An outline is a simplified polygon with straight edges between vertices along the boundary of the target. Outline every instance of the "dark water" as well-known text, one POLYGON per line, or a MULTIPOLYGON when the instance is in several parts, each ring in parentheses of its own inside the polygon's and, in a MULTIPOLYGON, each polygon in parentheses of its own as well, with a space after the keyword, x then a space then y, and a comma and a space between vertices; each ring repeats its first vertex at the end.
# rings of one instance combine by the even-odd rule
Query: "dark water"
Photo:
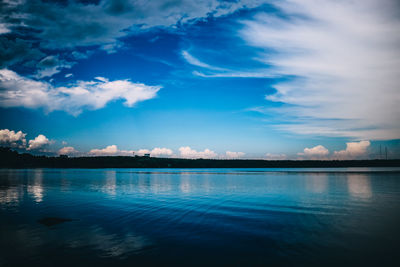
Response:
POLYGON ((87 170, 71 169, 0 170, 0 266, 26 265, 31 266, 147 266, 151 265, 250 266, 266 265, 301 266, 400 266, 400 169, 378 169, 337 169, 323 170, 311 169, 295 170, 237 169, 191 170, 121 169, 87 170))

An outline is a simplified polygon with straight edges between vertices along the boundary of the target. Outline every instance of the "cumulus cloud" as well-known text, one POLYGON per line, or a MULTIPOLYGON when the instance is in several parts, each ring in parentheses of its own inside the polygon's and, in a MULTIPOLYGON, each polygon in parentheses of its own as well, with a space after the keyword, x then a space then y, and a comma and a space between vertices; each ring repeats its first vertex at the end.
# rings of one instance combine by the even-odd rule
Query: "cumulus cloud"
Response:
POLYGON ((213 151, 208 149, 206 149, 203 151, 197 151, 193 149, 192 149, 188 146, 184 147, 180 147, 179 149, 180 153, 180 157, 185 158, 189 158, 193 159, 202 158, 207 159, 211 158, 215 158, 219 155, 213 151))
POLYGON ((173 155, 173 151, 171 149, 165 148, 155 148, 150 152, 151 156, 156 156, 154 157, 161 156, 171 156, 173 155))
POLYGON ((370 142, 368 141, 362 141, 358 142, 350 142, 346 143, 346 149, 344 150, 338 151, 334 151, 334 153, 333 158, 338 159, 356 159, 361 157, 365 157, 367 154, 367 150, 370 146, 370 142))
POLYGON ((64 147, 60 149, 59 148, 58 154, 63 155, 72 155, 78 153, 78 152, 74 147, 70 146, 66 147, 64 147))
POLYGON ((37 81, 29 78, 23 77, 12 71, 7 69, 0 69, 0 107, 7 107, 44 108, 46 112, 51 112, 57 110, 65 111, 73 115, 77 116, 85 109, 94 110, 102 108, 109 102, 114 100, 123 99, 125 106, 132 107, 138 102, 150 99, 155 97, 161 86, 150 86, 140 83, 134 83, 129 80, 122 80, 110 81, 105 78, 99 78, 95 81, 79 81, 64 87, 55 87, 49 83, 41 81, 37 81))
POLYGON ((90 155, 97 156, 132 156, 134 152, 133 150, 119 150, 117 146, 115 145, 110 145, 105 148, 101 149, 94 149, 90 150, 88 154, 90 155))
POLYGON ((29 145, 27 149, 27 150, 31 150, 44 151, 49 145, 53 143, 53 141, 51 141, 45 136, 41 134, 39 134, 35 139, 31 140, 29 140, 29 145))
POLYGON ((136 154, 142 156, 145 154, 150 154, 150 156, 155 157, 169 157, 173 155, 173 151, 171 149, 165 148, 155 148, 151 150, 145 149, 138 149, 140 150, 136 151, 136 154))
POLYGON ((7 129, 3 129, 1 130, 0 131, 0 145, 5 146, 9 146, 15 148, 24 148, 26 145, 26 134, 21 131, 16 132, 12 130, 7 129))
POLYGON ((237 159, 242 157, 246 154, 243 152, 238 152, 226 151, 225 156, 226 158, 231 159, 237 159))
POLYGON ((400 31, 399 2, 394 0, 341 1, 329 0, 319 1, 286 0, 272 2, 280 11, 279 15, 260 13, 251 20, 244 21, 240 35, 251 46, 262 49, 257 60, 271 67, 269 73, 278 77, 292 77, 288 79, 283 79, 275 84, 276 93, 266 96, 267 100, 287 104, 273 110, 285 123, 278 125, 280 129, 297 133, 330 136, 346 136, 358 139, 396 139, 400 137, 400 125, 398 121, 400 115, 398 87, 400 83, 400 31))
POLYGON ((317 145, 317 146, 310 148, 305 148, 302 153, 298 153, 299 156, 303 156, 309 159, 325 159, 329 154, 329 150, 323 146, 321 145, 317 145))

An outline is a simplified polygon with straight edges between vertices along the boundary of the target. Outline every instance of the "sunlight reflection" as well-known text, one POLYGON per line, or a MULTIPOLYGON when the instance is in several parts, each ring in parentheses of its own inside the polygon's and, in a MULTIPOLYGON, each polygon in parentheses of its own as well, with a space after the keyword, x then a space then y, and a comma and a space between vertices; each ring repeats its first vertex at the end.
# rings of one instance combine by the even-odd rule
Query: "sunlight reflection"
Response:
POLYGON ((28 194, 32 195, 36 203, 37 202, 38 203, 43 201, 43 192, 44 192, 42 184, 43 184, 43 170, 39 169, 38 169, 34 171, 34 178, 33 185, 29 185, 28 183, 27 190, 28 194))
POLYGON ((348 189, 351 195, 358 197, 366 198, 370 198, 372 195, 370 180, 368 176, 364 174, 348 174, 347 177, 348 189))

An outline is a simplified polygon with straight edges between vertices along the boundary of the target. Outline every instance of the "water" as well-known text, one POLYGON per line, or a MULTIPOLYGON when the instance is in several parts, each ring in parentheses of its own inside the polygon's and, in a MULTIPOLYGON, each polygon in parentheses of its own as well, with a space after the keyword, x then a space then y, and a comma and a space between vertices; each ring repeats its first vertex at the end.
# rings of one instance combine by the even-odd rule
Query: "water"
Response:
POLYGON ((352 168, 348 169, 211 169, 207 170, 191 169, 58 169, 0 170, 0 266, 28 265, 35 266, 146 266, 150 265, 249 266, 267 265, 296 266, 359 266, 400 266, 400 233, 400 168, 352 168), (52 225, 43 224, 43 218, 54 217, 71 220, 52 225))

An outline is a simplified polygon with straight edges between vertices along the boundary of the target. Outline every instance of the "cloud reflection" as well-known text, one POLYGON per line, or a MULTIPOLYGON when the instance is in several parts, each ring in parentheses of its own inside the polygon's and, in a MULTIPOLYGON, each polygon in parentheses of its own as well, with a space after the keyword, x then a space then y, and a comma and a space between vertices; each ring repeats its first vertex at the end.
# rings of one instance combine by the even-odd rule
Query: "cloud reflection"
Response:
POLYGON ((4 188, 6 189, 1 188, 0 191, 0 205, 13 204, 18 204, 20 200, 23 196, 23 191, 19 189, 21 188, 15 187, 12 187, 8 188, 4 188))
POLYGON ((372 197, 372 192, 371 187, 370 180, 368 176, 364 174, 348 174, 347 177, 348 190, 351 195, 357 197, 368 198, 372 197))
POLYGON ((315 193, 323 193, 327 190, 328 184, 328 175, 326 174, 313 174, 306 177, 306 184, 307 190, 312 192, 315 193))
POLYGON ((114 170, 109 170, 111 171, 107 171, 105 175, 106 175, 106 180, 103 189, 104 192, 110 195, 115 196, 116 194, 116 171, 114 170))
POLYGON ((43 184, 43 170, 39 169, 38 169, 34 171, 34 175, 33 186, 32 184, 28 184, 27 189, 28 194, 32 195, 35 201, 35 202, 39 203, 43 201, 43 192, 44 192, 42 184, 43 184))

